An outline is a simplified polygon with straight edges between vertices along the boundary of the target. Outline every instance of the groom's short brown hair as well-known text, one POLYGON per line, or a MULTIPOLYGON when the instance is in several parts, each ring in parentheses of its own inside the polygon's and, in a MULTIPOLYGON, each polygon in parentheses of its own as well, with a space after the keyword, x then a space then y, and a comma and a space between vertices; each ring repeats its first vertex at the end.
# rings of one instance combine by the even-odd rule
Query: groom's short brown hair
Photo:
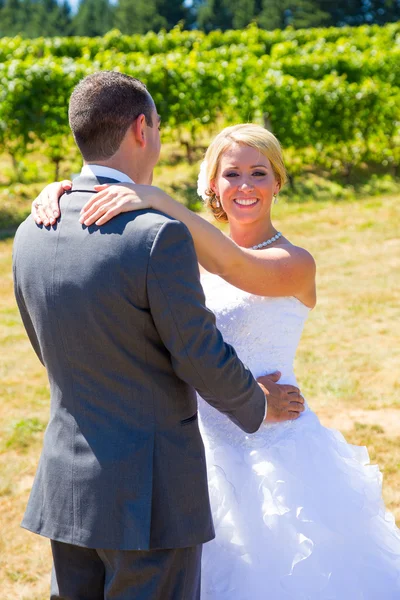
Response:
POLYGON ((152 119, 153 101, 145 85, 139 80, 124 74, 112 71, 101 71, 85 77, 75 88, 71 96, 69 106, 69 123, 76 142, 84 159, 89 161, 98 160, 106 160, 115 154, 119 148, 128 128, 141 113, 145 115, 147 125, 153 126, 152 119))

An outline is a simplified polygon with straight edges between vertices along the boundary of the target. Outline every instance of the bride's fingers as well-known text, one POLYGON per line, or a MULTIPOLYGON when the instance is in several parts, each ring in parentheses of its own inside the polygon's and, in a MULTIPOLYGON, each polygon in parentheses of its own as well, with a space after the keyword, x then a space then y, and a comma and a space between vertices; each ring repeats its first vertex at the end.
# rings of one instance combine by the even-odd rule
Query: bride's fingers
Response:
POLYGON ((106 213, 115 206, 115 203, 112 199, 111 201, 102 203, 94 210, 89 213, 91 214, 82 214, 78 222, 85 224, 87 226, 91 225, 99 219, 106 213))
MULTIPOLYGON (((85 210, 81 213, 80 223, 91 224, 101 217, 104 213, 112 208, 116 208, 112 215, 115 216, 123 212, 126 212, 143 209, 143 201, 139 198, 137 198, 136 194, 130 190, 128 193, 117 189, 110 189, 102 191, 98 194, 99 198, 89 209, 85 210)), ((105 222, 109 220, 109 218, 107 218, 105 222)))
POLYGON ((97 193, 93 194, 90 198, 81 209, 81 214, 90 211, 95 203, 104 198, 107 194, 107 190, 110 186, 107 184, 103 184, 105 185, 94 186, 94 189, 97 190, 97 193))
POLYGON ((60 197, 63 192, 69 191, 72 187, 72 180, 62 180, 59 184, 58 189, 54 183, 54 188, 50 188, 48 195, 48 204, 45 206, 48 206, 47 212, 48 216, 54 217, 55 220, 60 216, 59 201, 60 197))
POLYGON ((31 213, 37 225, 45 224, 47 220, 46 214, 42 205, 38 199, 37 199, 32 202, 31 211, 31 213))
POLYGON ((99 219, 94 223, 98 226, 99 226, 103 225, 114 217, 121 213, 121 210, 119 206, 115 206, 109 210, 99 219))
POLYGON ((89 202, 81 209, 81 219, 86 220, 96 214, 98 210, 107 205, 114 200, 116 193, 113 193, 108 190, 104 190, 91 198, 89 202))
POLYGON ((43 191, 33 202, 31 208, 31 212, 37 224, 43 224, 47 226, 54 224, 56 221, 49 203, 49 197, 47 191, 43 191))
MULTIPOLYGON (((48 225, 56 223, 56 218, 54 214, 56 205, 58 207, 58 197, 54 193, 50 193, 50 195, 47 195, 44 200, 42 206, 44 210, 46 217, 46 224, 48 225)), ((59 212, 57 212, 58 217, 59 212)))

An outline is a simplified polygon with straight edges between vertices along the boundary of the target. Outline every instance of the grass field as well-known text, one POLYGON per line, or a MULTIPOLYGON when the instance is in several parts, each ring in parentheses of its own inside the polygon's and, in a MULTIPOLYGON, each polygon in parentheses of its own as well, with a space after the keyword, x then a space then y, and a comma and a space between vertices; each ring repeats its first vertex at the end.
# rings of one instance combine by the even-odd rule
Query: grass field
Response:
MULTIPOLYGON (((398 227, 400 221, 400 196, 390 195, 345 202, 278 203, 275 210, 275 222, 279 229, 294 242, 308 248, 315 256, 318 267, 319 302, 306 325, 296 365, 297 374, 304 394, 325 425, 340 429, 349 442, 367 446, 373 463, 379 463, 383 473, 383 493, 387 506, 400 522, 400 246, 398 227)), ((48 597, 50 558, 48 541, 22 530, 19 526, 32 482, 41 447, 41 441, 49 410, 49 394, 45 372, 33 352, 24 331, 14 302, 11 271, 12 238, 0 240, 0 349, 0 377, 2 382, 0 412, 0 600, 43 600, 48 597)))

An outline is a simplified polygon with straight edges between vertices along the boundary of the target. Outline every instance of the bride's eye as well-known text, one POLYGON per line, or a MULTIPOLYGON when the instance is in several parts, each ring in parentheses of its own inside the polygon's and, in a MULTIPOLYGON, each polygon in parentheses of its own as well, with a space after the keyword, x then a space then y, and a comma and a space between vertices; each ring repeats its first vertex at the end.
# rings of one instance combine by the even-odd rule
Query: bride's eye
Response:
POLYGON ((234 172, 229 172, 225 174, 225 177, 234 177, 238 176, 238 173, 234 172))
POLYGON ((266 174, 266 172, 258 171, 257 171, 253 173, 253 175, 258 177, 263 176, 267 175, 266 174))

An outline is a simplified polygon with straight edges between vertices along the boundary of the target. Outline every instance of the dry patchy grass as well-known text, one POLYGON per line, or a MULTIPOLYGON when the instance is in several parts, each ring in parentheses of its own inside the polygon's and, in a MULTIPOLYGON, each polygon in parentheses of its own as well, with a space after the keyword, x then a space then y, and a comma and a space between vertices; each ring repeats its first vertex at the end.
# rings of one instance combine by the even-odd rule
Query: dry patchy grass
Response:
MULTIPOLYGON (((297 360, 297 371, 304 394, 325 425, 340 429, 351 443, 367 445, 373 462, 378 462, 384 474, 383 494, 388 507, 400 520, 400 398, 400 295, 399 291, 400 243, 397 226, 400 221, 399 197, 381 197, 349 203, 278 204, 275 210, 277 226, 293 241, 308 248, 316 258, 318 266, 319 305, 312 313, 306 326, 297 360)), ((40 450, 43 429, 48 417, 48 389, 46 376, 31 348, 22 327, 13 297, 11 271, 11 239, 0 241, 0 275, 1 285, 0 308, 0 375, 2 383, 0 413, 0 585, 2 600, 42 600, 48 597, 50 554, 47 540, 24 531, 19 526, 32 482, 40 450)))
POLYGON ((306 326, 297 359, 296 368, 304 393, 324 425, 342 430, 349 442, 367 446, 372 460, 380 465, 384 475, 384 496, 388 508, 400 519, 400 266, 400 241, 398 230, 400 219, 399 197, 382 197, 349 203, 297 205, 280 206, 276 223, 294 241, 307 247, 316 258, 318 269, 318 289, 319 301, 306 326))

